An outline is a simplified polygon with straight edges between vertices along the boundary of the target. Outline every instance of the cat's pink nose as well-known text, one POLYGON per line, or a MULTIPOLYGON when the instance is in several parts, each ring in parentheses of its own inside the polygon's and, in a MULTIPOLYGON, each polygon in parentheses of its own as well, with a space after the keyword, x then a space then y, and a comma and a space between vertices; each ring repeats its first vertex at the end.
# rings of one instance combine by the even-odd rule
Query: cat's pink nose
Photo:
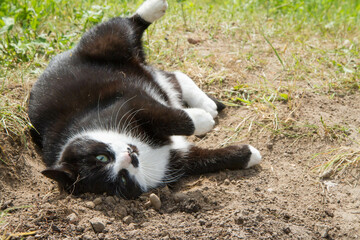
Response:
POLYGON ((132 160, 129 153, 124 153, 123 158, 122 164, 124 168, 130 167, 128 166, 130 165, 132 160))

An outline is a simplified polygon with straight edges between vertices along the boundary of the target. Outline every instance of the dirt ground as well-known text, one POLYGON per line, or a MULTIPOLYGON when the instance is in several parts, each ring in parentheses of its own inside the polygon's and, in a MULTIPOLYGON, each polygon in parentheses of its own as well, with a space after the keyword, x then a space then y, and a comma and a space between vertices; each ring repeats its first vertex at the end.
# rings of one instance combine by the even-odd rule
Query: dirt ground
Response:
MULTIPOLYGON (((16 239, 171 239, 360 239, 360 198, 359 173, 357 168, 348 169, 346 172, 320 177, 315 167, 327 160, 327 155, 313 156, 339 148, 351 151, 356 146, 355 142, 360 140, 360 92, 331 97, 313 92, 299 91, 294 97, 297 111, 290 111, 287 102, 277 104, 277 117, 288 123, 290 127, 280 134, 266 130, 265 126, 276 123, 247 106, 229 107, 218 117, 218 123, 214 130, 203 138, 191 137, 190 140, 202 147, 218 147, 228 142, 237 143, 249 143, 259 149, 263 157, 261 164, 248 170, 230 171, 185 178, 178 182, 153 191, 161 200, 162 206, 158 211, 148 206, 149 193, 143 195, 137 200, 126 201, 116 197, 87 194, 80 196, 72 196, 60 194, 55 184, 40 174, 44 167, 32 143, 28 142, 28 147, 24 147, 19 141, 1 133, 0 143, 3 147, 0 154, 15 163, 7 166, 0 162, 0 208, 8 213, 0 219, 0 237, 7 239, 11 236, 16 239), (308 127, 297 128, 296 126, 322 126, 320 118, 329 126, 347 126, 346 137, 338 138, 345 132, 334 128, 308 127)), ((270 64, 261 69, 249 70, 247 83, 251 84, 256 74, 269 69, 270 64)), ((217 97, 226 98, 211 85, 208 90, 216 93, 217 97)), ((268 63, 276 62, 276 58, 268 56, 268 63)), ((227 83, 230 87, 235 80, 229 78, 227 83)), ((19 91, 19 98, 23 98, 23 92, 19 91)), ((233 64, 230 60, 228 66, 233 64)))

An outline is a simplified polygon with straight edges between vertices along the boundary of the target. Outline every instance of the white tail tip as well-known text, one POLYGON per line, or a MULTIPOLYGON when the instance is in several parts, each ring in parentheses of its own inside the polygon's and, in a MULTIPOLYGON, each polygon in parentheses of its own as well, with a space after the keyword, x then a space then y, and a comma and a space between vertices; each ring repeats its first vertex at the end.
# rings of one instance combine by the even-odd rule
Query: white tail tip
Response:
POLYGON ((168 6, 167 1, 165 0, 147 0, 137 9, 136 13, 140 15, 141 18, 150 23, 152 23, 163 16, 165 13, 168 6))
POLYGON ((249 148, 252 154, 251 155, 250 159, 246 168, 249 168, 255 165, 259 164, 262 158, 261 154, 260 153, 257 149, 250 145, 248 145, 249 148))

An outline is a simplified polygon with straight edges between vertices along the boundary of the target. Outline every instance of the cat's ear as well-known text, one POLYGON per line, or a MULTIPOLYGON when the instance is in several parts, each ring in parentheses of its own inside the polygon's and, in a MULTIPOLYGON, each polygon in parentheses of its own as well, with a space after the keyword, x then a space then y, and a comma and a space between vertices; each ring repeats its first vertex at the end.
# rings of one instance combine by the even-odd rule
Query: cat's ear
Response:
POLYGON ((68 171, 65 167, 61 166, 63 167, 51 168, 51 167, 44 170, 41 173, 45 176, 58 182, 60 186, 65 187, 70 185, 74 183, 75 181, 76 180, 72 177, 72 173, 68 171))

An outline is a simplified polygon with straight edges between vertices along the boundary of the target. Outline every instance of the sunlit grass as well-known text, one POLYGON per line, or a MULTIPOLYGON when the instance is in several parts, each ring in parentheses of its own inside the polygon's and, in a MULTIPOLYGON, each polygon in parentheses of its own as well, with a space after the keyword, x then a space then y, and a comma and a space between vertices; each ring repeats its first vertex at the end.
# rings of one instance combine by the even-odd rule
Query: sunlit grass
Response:
POLYGON ((325 163, 318 166, 314 167, 314 170, 319 173, 319 177, 328 178, 337 173, 343 173, 347 170, 352 167, 358 167, 360 163, 360 150, 356 150, 345 147, 339 147, 341 148, 332 149, 329 151, 316 154, 313 158, 320 158, 325 159, 325 163))

